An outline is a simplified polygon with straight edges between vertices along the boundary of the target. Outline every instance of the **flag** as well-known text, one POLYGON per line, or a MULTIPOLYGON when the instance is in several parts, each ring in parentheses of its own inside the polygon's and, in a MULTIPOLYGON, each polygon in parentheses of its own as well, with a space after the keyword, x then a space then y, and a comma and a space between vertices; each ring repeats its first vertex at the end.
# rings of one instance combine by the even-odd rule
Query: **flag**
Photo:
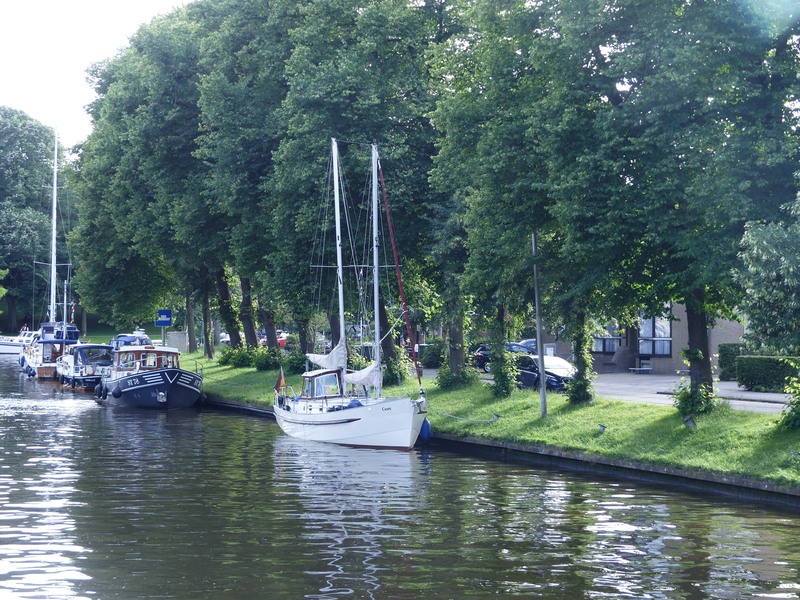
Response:
POLYGON ((283 369, 281 365, 280 370, 280 372, 278 380, 275 386, 275 393, 279 393, 281 388, 286 386, 286 384, 283 369))

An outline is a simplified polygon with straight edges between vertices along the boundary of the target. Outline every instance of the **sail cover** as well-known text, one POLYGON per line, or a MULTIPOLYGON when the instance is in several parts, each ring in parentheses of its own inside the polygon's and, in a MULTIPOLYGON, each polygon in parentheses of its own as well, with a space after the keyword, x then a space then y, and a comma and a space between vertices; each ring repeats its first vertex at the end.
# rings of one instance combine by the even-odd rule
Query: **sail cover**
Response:
POLYGON ((379 363, 373 362, 371 365, 361 370, 345 374, 345 381, 349 383, 375 387, 380 387, 382 380, 382 372, 379 363))
POLYGON ((325 369, 342 369, 346 367, 347 361, 347 352, 345 338, 342 336, 336 346, 327 354, 319 354, 307 353, 306 358, 313 363, 318 366, 325 369))

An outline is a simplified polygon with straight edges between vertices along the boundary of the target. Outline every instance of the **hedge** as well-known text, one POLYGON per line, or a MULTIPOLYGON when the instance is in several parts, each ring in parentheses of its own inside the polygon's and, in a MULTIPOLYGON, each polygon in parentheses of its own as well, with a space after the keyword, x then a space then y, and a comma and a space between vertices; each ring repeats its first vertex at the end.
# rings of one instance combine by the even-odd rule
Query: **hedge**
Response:
POLYGON ((744 353, 744 344, 740 343, 719 343, 718 354, 719 358, 718 362, 720 371, 719 374, 720 381, 737 381, 736 358, 744 353))
POLYGON ((736 358, 736 380, 738 385, 748 390, 767 392, 784 392, 786 387, 786 378, 790 376, 798 376, 797 369, 788 363, 786 359, 800 360, 798 357, 757 356, 741 355, 736 358))

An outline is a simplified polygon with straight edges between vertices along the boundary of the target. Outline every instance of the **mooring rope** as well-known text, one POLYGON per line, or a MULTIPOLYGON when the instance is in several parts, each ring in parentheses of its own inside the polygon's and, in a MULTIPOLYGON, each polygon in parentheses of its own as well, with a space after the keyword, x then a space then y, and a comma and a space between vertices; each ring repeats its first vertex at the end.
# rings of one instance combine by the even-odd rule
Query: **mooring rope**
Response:
POLYGON ((500 414, 494 413, 492 419, 482 420, 476 420, 449 414, 437 410, 430 407, 428 409, 429 412, 434 412, 440 415, 454 419, 458 420, 467 421, 473 423, 491 423, 500 419, 500 414))

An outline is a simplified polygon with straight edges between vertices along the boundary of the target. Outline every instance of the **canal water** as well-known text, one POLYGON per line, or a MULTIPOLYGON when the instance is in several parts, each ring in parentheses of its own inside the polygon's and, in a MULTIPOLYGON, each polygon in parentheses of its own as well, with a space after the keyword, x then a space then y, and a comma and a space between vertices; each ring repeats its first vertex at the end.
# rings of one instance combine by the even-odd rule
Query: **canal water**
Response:
POLYGON ((1 357, 0 372, 0 598, 171 599, 273 598, 284 599, 557 598, 797 598, 800 593, 800 529, 796 515, 752 504, 742 504, 622 482, 484 460, 436 450, 404 452, 355 449, 301 442, 288 438, 268 419, 215 411, 143 412, 97 407, 91 395, 22 376, 13 357, 1 357))

